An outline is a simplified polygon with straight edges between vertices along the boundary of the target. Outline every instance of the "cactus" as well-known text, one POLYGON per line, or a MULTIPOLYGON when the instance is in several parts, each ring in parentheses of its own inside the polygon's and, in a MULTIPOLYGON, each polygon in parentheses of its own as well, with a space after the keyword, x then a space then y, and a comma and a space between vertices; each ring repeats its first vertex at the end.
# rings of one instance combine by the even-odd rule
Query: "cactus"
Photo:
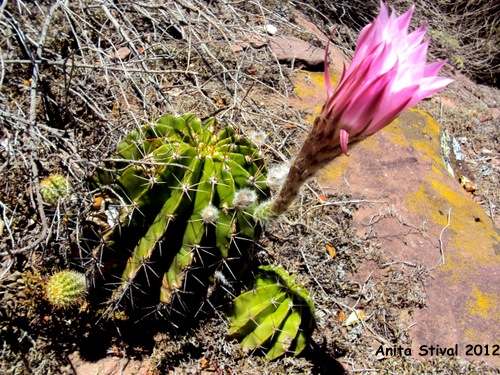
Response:
MULTIPOLYGON (((130 301, 132 306, 142 303, 156 304, 161 314, 166 310, 188 317, 199 308, 187 301, 197 293, 202 301, 210 285, 230 274, 237 281, 249 267, 245 262, 248 258, 246 249, 258 236, 260 222, 276 217, 269 210, 270 203, 264 163, 255 144, 244 138, 237 137, 232 127, 226 127, 216 135, 215 130, 217 125, 214 119, 209 119, 203 123, 191 114, 178 117, 166 114, 155 123, 133 130, 118 144, 116 161, 107 164, 94 175, 92 185, 100 190, 93 205, 101 210, 89 220, 101 227, 99 252, 110 248, 112 253, 124 253, 125 259, 119 282, 113 291, 111 300, 113 308, 123 301, 130 301)), ((253 290, 237 297, 232 306, 230 336, 240 338, 243 347, 249 349, 267 347, 266 356, 272 360, 288 352, 298 355, 303 349, 314 325, 314 309, 308 292, 294 283, 294 279, 279 267, 261 266, 253 290)), ((169 321, 175 320, 171 313, 169 321)))
POLYGON ((64 196, 68 193, 69 189, 69 184, 67 180, 64 176, 57 174, 53 174, 43 179, 40 183, 40 192, 42 196, 43 201, 47 203, 52 206, 57 205, 58 199, 64 196))
POLYGON ((275 266, 260 266, 258 275, 255 281, 253 288, 237 297, 233 302, 231 309, 228 314, 230 325, 229 333, 230 337, 239 339, 243 348, 249 350, 262 349, 265 353, 266 357, 272 360, 288 352, 297 355, 304 349, 308 338, 311 334, 315 324, 314 311, 314 306, 309 292, 295 282, 295 277, 289 275, 283 268, 275 266))
POLYGON ((46 285, 45 291, 47 300, 55 307, 64 309, 76 306, 80 304, 85 300, 86 288, 86 282, 85 275, 79 272, 70 270, 65 270, 58 272, 51 276, 46 285))
POLYGON ((121 211, 114 215, 116 233, 107 232, 104 238, 108 245, 119 251, 125 250, 116 248, 119 242, 115 237, 125 235, 127 230, 133 233, 134 248, 127 249, 133 254, 127 260, 119 283, 113 294, 113 300, 118 301, 137 287, 144 294, 155 294, 151 301, 170 305, 178 294, 186 291, 189 274, 198 271, 196 277, 189 278, 189 282, 198 283, 198 288, 207 286, 213 278, 213 273, 231 258, 240 256, 239 251, 243 251, 245 239, 248 244, 257 236, 258 226, 253 217, 254 211, 260 201, 268 197, 264 164, 255 145, 247 139, 237 137, 232 127, 226 127, 216 135, 215 130, 217 125, 213 117, 203 123, 193 115, 176 116, 164 115, 156 122, 134 130, 119 143, 117 151, 118 162, 108 164, 93 177, 93 185, 116 197, 122 204, 121 211))

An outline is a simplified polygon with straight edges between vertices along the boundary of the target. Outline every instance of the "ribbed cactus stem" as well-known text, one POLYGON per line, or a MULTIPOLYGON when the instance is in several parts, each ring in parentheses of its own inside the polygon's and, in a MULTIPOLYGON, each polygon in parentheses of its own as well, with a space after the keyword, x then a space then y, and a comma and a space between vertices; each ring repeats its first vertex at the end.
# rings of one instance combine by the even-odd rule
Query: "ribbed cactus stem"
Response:
POLYGON ((229 335, 240 340, 242 347, 249 350, 262 349, 269 359, 274 359, 288 352, 297 355, 303 350, 315 324, 314 307, 310 294, 300 285, 295 283, 295 278, 289 275, 283 268, 275 266, 261 266, 256 280, 252 288, 235 299, 228 315, 230 322, 229 335))
POLYGON ((112 185, 114 190, 133 212, 129 215, 119 215, 130 221, 122 222, 122 226, 133 226, 138 222, 147 224, 125 266, 120 285, 114 292, 115 300, 119 300, 130 289, 135 287, 141 277, 149 282, 155 278, 152 274, 162 269, 163 277, 158 281, 159 287, 158 300, 163 303, 171 303, 176 292, 184 289, 186 278, 200 253, 209 254, 214 260, 227 258, 236 238, 254 240, 258 223, 252 215, 259 202, 268 198, 264 163, 256 146, 247 139, 237 137, 233 129, 228 126, 218 133, 214 132, 217 126, 213 118, 203 123, 193 115, 177 116, 168 115, 160 118, 157 123, 148 125, 133 131, 119 144, 117 152, 122 161, 99 172, 94 179, 99 187, 112 185), (155 267, 162 258, 165 263, 155 267))

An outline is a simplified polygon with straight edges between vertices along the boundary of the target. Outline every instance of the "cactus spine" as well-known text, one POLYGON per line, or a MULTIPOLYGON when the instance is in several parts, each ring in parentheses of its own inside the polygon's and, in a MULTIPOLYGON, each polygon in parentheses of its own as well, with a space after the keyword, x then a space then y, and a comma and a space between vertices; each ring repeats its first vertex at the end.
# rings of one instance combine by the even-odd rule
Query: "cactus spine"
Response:
POLYGON ((85 300, 86 288, 86 282, 85 275, 79 272, 68 270, 65 270, 58 272, 51 276, 46 285, 46 296, 48 301, 55 307, 64 309, 76 306, 80 304, 85 300))

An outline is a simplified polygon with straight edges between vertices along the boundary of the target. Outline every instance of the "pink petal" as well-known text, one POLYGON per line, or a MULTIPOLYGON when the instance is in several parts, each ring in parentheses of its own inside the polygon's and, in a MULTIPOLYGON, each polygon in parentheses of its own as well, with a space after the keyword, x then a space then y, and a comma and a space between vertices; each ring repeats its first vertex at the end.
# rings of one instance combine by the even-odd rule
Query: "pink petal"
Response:
POLYGON ((441 90, 449 84, 455 80, 443 77, 432 77, 430 78, 425 78, 420 81, 420 86, 421 88, 416 94, 412 100, 410 106, 414 104, 441 90))
POLYGON ((343 152, 347 155, 347 148, 349 137, 349 135, 345 130, 341 129, 340 132, 340 144, 343 152))
MULTIPOLYGON (((327 99, 331 97, 333 94, 333 90, 331 85, 329 73, 328 58, 328 54, 331 36, 330 37, 329 39, 328 39, 325 51, 324 64, 324 76, 327 94, 327 99)), ((345 71, 345 66, 344 69, 345 71)))
POLYGON ((409 10, 397 19, 397 26, 401 33, 402 32, 407 33, 410 23, 411 18, 415 7, 414 8, 414 4, 409 10))
POLYGON ((426 31, 425 25, 424 23, 421 27, 410 34, 409 34, 407 39, 409 44, 412 45, 420 44, 422 42, 424 35, 425 37, 426 31))
MULTIPOLYGON (((392 106, 390 110, 389 110, 377 121, 372 123, 370 127, 365 131, 364 135, 370 135, 380 130, 386 126, 391 122, 403 111, 411 106, 410 102, 412 98, 407 95, 403 93, 400 100, 396 103, 397 105, 392 106)), ((415 88, 408 88, 409 93, 410 92, 415 90, 415 88)))
POLYGON ((444 61, 441 61, 430 64, 425 66, 424 71, 424 77, 438 76, 437 75, 441 67, 446 64, 446 63, 445 59, 444 61))

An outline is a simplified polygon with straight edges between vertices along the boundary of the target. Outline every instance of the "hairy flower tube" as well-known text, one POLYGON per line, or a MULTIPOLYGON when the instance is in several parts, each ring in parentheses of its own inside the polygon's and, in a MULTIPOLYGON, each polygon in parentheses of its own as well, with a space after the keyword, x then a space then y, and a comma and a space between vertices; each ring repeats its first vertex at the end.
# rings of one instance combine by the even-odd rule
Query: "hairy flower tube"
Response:
POLYGON ((272 211, 277 215, 286 210, 305 180, 334 158, 347 151, 348 143, 353 144, 380 130, 390 123, 403 111, 449 84, 453 80, 436 75, 445 62, 442 61, 426 65, 427 51, 430 42, 423 40, 425 33, 425 25, 410 34, 408 30, 414 7, 398 18, 394 13, 389 15, 387 5, 382 1, 379 15, 373 22, 363 28, 359 36, 351 65, 345 70, 335 91, 331 88, 328 69, 328 45, 325 54, 325 75, 327 99, 320 115, 315 119, 313 127, 296 158, 280 191, 273 204, 272 211))

